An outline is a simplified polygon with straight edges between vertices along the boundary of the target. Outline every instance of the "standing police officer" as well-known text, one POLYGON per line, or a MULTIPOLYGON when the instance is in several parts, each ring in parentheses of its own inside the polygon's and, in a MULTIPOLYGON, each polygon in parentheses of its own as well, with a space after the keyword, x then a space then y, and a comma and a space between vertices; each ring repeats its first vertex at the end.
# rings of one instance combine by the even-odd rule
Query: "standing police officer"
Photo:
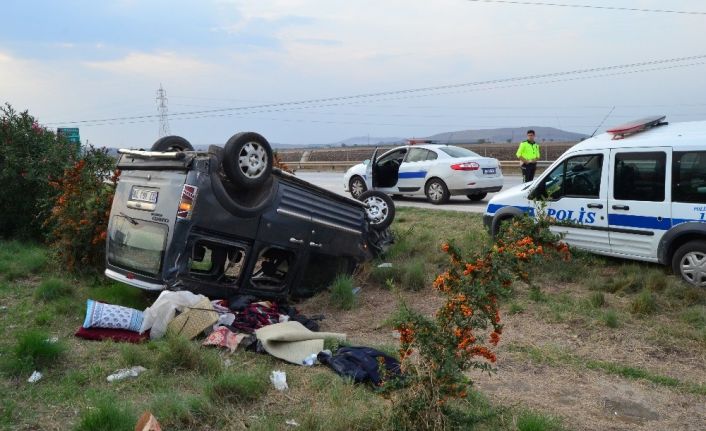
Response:
POLYGON ((520 143, 516 155, 521 163, 521 169, 523 177, 523 182, 528 182, 533 180, 535 174, 537 161, 540 159, 540 151, 539 146, 535 141, 535 130, 527 130, 527 140, 520 143))

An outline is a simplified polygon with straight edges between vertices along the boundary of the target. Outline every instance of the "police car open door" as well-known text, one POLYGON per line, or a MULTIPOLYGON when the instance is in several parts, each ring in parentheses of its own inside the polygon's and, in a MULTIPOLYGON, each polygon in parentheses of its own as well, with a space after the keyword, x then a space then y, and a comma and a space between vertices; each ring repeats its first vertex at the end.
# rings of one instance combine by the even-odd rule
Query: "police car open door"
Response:
POLYGON ((613 168, 608 205, 608 217, 611 249, 612 253, 634 256, 649 260, 656 261, 656 252, 661 237, 671 226, 671 206, 667 200, 668 193, 667 188, 671 181, 671 169, 666 168, 671 165, 671 148, 663 147, 641 148, 612 149, 610 155, 613 168))
POLYGON ((608 179, 607 160, 609 154, 607 150, 583 151, 565 159, 548 173, 540 178, 536 191, 547 198, 547 215, 558 222, 551 229, 564 235, 564 240, 571 245, 591 250, 606 251, 610 249, 607 221, 607 189, 608 179))

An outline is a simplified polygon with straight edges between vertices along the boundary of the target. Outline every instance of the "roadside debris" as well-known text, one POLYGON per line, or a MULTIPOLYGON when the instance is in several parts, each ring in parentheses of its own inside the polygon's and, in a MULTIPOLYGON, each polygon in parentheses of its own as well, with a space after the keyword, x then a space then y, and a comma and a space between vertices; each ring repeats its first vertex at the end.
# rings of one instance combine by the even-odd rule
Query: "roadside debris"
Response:
POLYGON ((46 340, 47 342, 52 344, 57 343, 59 339, 58 336, 52 336, 46 340))
POLYGON ((135 431, 163 431, 159 423, 152 413, 146 410, 139 419, 135 427, 135 431))
POLYGON ((327 365, 331 368, 338 374, 344 377, 350 377, 355 383, 369 382, 376 386, 380 385, 389 379, 400 378, 401 374, 400 363, 394 358, 378 350, 367 347, 343 347, 337 351, 335 355, 331 355, 330 352, 321 352, 318 356, 319 362, 327 365))
POLYGON ((386 262, 384 263, 382 263, 377 266, 379 268, 391 268, 393 267, 392 263, 386 262))
POLYGON ((30 383, 34 383, 42 379, 43 375, 42 373, 38 371, 34 371, 28 379, 27 382, 30 383))
POLYGON ((289 426, 296 427, 300 426, 300 424, 293 419, 288 419, 290 420, 286 420, 285 424, 289 426))
POLYGON ((286 373, 282 371, 272 371, 270 376, 270 380, 277 391, 282 391, 287 390, 288 386, 286 380, 286 373))
POLYGON ((124 369, 120 369, 115 372, 107 377, 107 381, 110 382, 118 381, 130 378, 136 378, 147 369, 139 365, 131 368, 124 369))
POLYGON ((274 324, 263 327, 255 331, 255 335, 265 351, 273 356, 291 363, 301 365, 307 357, 313 354, 317 354, 324 349, 324 338, 333 338, 341 340, 346 340, 346 335, 339 333, 313 332, 300 323, 295 321, 274 324))

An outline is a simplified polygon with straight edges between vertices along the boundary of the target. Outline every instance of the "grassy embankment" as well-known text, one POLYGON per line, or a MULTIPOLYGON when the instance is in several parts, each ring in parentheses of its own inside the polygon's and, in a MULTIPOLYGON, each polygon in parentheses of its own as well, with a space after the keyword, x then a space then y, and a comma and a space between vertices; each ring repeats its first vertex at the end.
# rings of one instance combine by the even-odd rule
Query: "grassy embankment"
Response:
MULTIPOLYGON (((365 386, 349 384, 324 367, 305 368, 286 364, 265 355, 243 352, 231 355, 177 338, 136 345, 83 341, 72 336, 82 322, 87 298, 144 309, 150 302, 139 290, 97 279, 72 277, 54 266, 43 247, 4 241, 0 246, 0 325, 5 329, 0 337, 1 392, 0 426, 6 429, 132 429, 137 416, 144 410, 153 411, 165 429, 286 429, 285 420, 294 419, 305 429, 339 430, 384 428, 390 410, 389 395, 379 395, 365 386), (119 368, 141 365, 149 370, 134 380, 108 384, 105 378, 119 368), (267 376, 273 370, 286 370, 290 390, 282 393, 273 390, 267 376), (35 384, 25 382, 35 368, 44 372, 44 378, 35 384)), ((706 293, 685 286, 658 267, 582 255, 570 262, 540 269, 539 290, 516 284, 512 297, 502 307, 509 321, 499 352, 499 378, 503 372, 503 363, 528 363, 560 372, 582 370, 629 383, 667 389, 672 394, 704 400, 706 381, 682 354, 689 351, 689 358, 703 358, 706 351, 706 293), (658 356, 620 354, 625 339, 663 353, 658 356), (587 342, 578 346, 563 341, 578 332, 587 342), (545 328, 547 333, 532 332, 531 328, 545 328)), ((450 238, 467 250, 478 250, 489 241, 478 215, 400 208, 394 227, 398 240, 384 259, 392 268, 377 268, 377 262, 364 266, 353 280, 338 280, 330 294, 324 293, 301 304, 305 311, 325 312, 324 331, 345 329, 353 343, 375 346, 393 353, 396 342, 387 323, 400 294, 409 305, 433 313, 435 296, 430 282, 445 264, 445 256, 437 250, 442 241, 450 238), (359 295, 352 297, 346 291, 352 285, 364 287, 359 295)), ((534 400, 507 398, 482 390, 494 377, 485 378, 479 391, 463 404, 469 415, 460 421, 477 429, 535 430, 588 427, 583 418, 534 400)))

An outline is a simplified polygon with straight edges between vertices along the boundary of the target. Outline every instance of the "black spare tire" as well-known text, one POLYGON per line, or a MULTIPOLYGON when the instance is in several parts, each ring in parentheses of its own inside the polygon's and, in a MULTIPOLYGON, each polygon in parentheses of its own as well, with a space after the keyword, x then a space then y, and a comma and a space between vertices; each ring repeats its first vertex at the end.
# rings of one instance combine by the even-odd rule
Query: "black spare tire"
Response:
POLYGON ((172 151, 194 151, 193 147, 185 138, 178 136, 173 135, 169 136, 166 136, 159 139, 151 146, 151 151, 161 151, 165 152, 172 151))
POLYGON ((370 190, 361 194, 358 199, 363 202, 367 206, 365 210, 367 219, 371 227, 377 230, 382 230, 388 228, 394 220, 395 214, 395 207, 393 201, 387 194, 378 191, 370 190))
POLYGON ((224 148, 223 161, 223 170, 230 181, 237 186, 245 188, 254 188, 264 183, 269 177, 272 170, 273 163, 273 159, 271 147, 267 140, 259 134, 252 132, 243 132, 234 135, 228 140, 224 148))

